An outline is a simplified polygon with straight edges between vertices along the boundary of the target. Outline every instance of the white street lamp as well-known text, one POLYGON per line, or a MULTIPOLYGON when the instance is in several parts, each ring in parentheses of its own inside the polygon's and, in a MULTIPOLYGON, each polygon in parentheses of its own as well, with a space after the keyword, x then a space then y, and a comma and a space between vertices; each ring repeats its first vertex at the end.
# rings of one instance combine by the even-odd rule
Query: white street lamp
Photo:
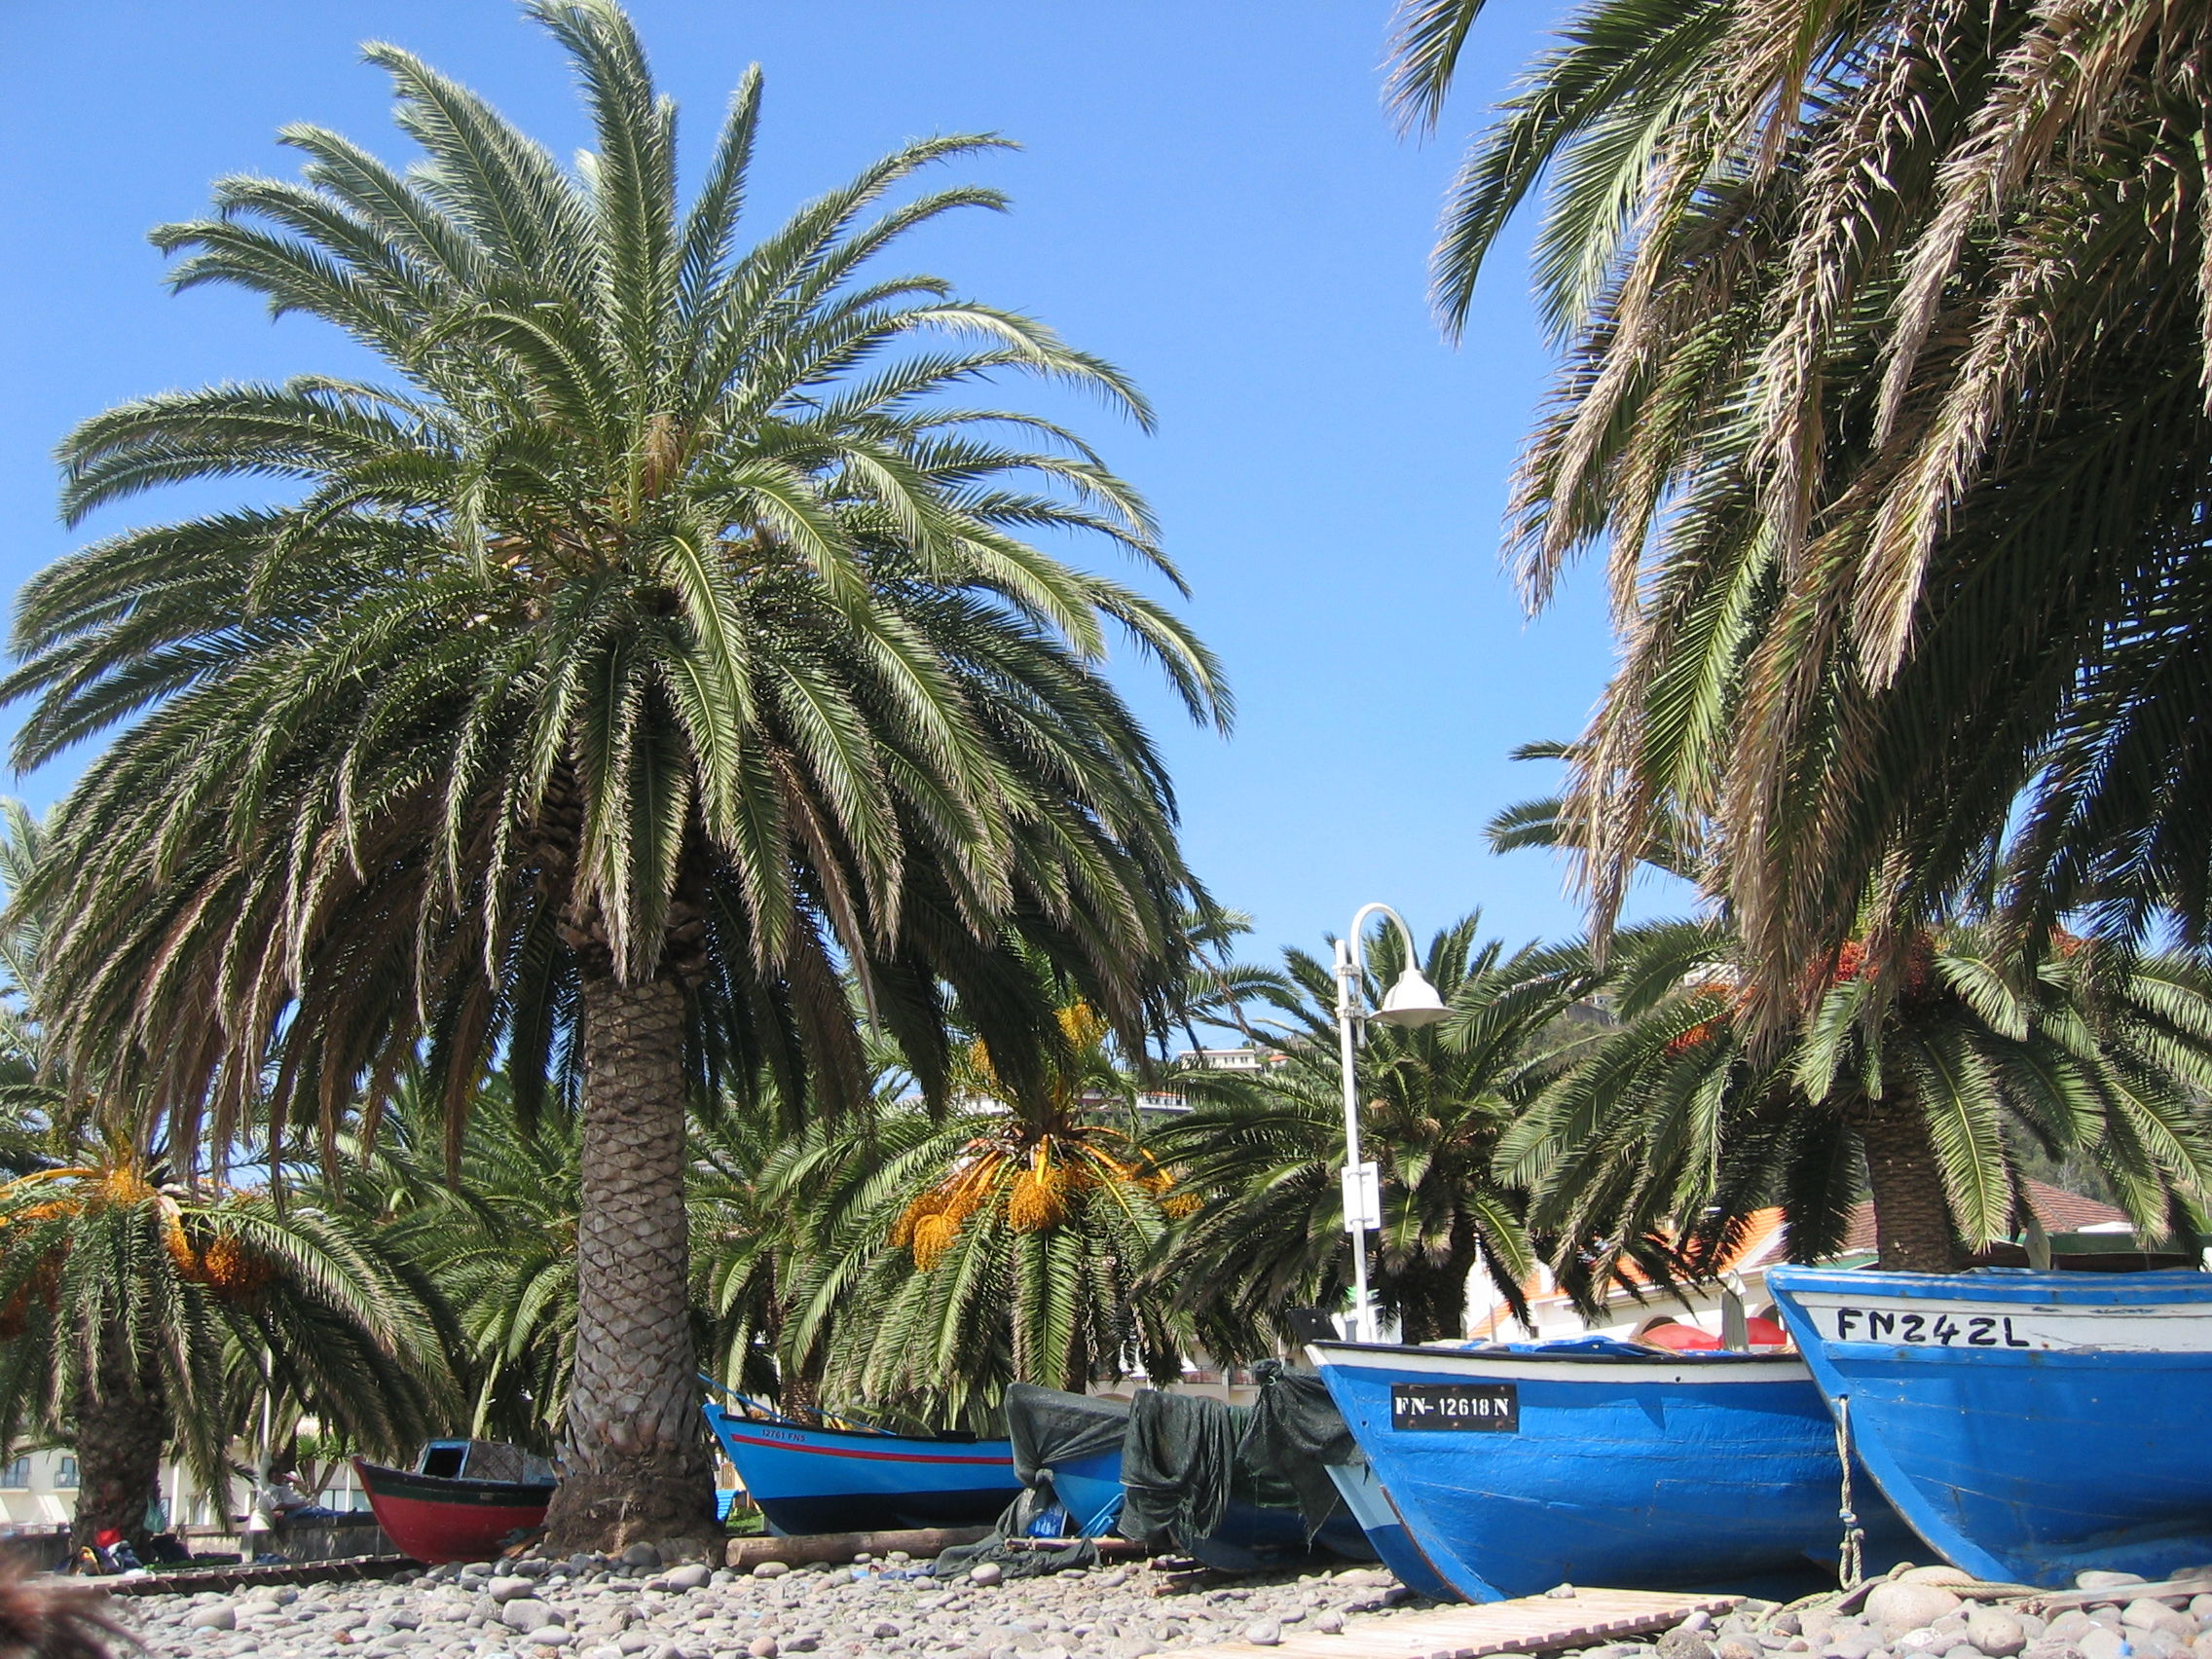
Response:
POLYGON ((1408 965, 1370 1018, 1410 1029, 1432 1025, 1450 1013, 1437 991, 1420 972, 1415 939, 1403 919, 1385 903, 1363 905, 1336 948, 1337 1008, 1344 1093, 1346 1156, 1342 1181, 1346 1231, 1351 1235, 1354 1272, 1353 1340, 1372 1343, 1379 1340, 1369 1286, 1366 1233, 1382 1226, 1378 1166, 1361 1159, 1356 1063, 1356 1023, 1360 1015, 1360 979, 1356 949, 1367 920, 1378 913, 1390 917, 1405 942, 1408 965))

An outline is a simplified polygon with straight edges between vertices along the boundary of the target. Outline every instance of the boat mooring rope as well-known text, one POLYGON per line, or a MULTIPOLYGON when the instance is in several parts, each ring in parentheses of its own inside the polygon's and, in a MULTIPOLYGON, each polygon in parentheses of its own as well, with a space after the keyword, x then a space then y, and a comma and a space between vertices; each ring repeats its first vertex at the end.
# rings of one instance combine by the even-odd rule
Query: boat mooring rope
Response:
POLYGON ((1841 1472, 1839 1518, 1844 1526, 1839 1554, 1839 1579, 1841 1587, 1847 1591, 1858 1586, 1863 1575, 1862 1559, 1864 1532, 1855 1512, 1853 1493, 1853 1456, 1849 1417, 1849 1395, 1839 1395, 1834 1404, 1835 1434, 1841 1472))

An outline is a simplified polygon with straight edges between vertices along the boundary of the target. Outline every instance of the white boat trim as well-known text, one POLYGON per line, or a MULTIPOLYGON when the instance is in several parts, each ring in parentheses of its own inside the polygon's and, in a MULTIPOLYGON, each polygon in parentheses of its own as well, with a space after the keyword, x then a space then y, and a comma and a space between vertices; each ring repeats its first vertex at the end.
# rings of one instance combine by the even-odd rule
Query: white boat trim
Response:
POLYGON ((1306 1350, 1313 1365, 1362 1371, 1410 1372, 1473 1380, 1506 1382, 1569 1381, 1628 1383, 1766 1384, 1812 1382, 1810 1370, 1801 1358, 1782 1357, 1695 1362, 1563 1355, 1553 1358, 1422 1347, 1314 1344, 1306 1350))
POLYGON ((2162 1306, 2135 1304, 2081 1305, 1887 1295, 1871 1281, 1863 1288, 1830 1290, 1790 1287, 1788 1291, 1821 1342, 1853 1346, 1911 1346, 2092 1353, 2097 1352, 2212 1356, 2212 1306, 2200 1301, 2162 1306))

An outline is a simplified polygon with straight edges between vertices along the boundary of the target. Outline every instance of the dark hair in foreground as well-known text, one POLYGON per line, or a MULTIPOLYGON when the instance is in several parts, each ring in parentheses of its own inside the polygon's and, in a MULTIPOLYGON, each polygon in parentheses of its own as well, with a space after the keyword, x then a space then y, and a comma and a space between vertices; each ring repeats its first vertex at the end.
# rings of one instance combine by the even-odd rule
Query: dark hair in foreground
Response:
POLYGON ((136 1648, 136 1639, 107 1611, 107 1594, 89 1586, 43 1585, 27 1582, 19 1569, 0 1567, 0 1659, 109 1659, 111 1644, 136 1648))

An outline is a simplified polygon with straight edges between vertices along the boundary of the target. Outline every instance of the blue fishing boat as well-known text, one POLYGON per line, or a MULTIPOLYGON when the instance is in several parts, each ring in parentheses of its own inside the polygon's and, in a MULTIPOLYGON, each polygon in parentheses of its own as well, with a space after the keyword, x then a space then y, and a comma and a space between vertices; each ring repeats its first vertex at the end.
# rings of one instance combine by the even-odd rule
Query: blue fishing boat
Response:
MULTIPOLYGON (((1159 1515, 1179 1507, 1192 1473, 1161 1468, 1145 1453, 1143 1423, 1135 1423, 1127 1401, 1068 1394, 1018 1383, 1007 1391, 1006 1407, 1019 1465, 1051 1488, 1073 1532, 1093 1537, 1118 1528, 1130 1536, 1155 1534, 1149 1522, 1132 1532, 1128 1514, 1159 1515), (1146 1492, 1134 1506, 1125 1480, 1133 1465, 1146 1492)), ((1309 1556, 1316 1544, 1351 1559, 1376 1559, 1355 1520, 1342 1515, 1309 1540, 1304 1518, 1286 1491, 1280 1503, 1254 1501, 1250 1470, 1231 1474, 1216 1523, 1205 1530, 1178 1524, 1165 1527, 1177 1548, 1220 1571, 1250 1572, 1292 1564, 1309 1556)), ((1227 1411, 1216 1402, 1147 1393, 1148 1408, 1227 1411)))
POLYGON ((836 1428, 805 1425, 746 1402, 733 1411, 710 1402, 704 1408, 710 1427, 773 1531, 791 1534, 988 1524, 1021 1492, 1009 1441, 951 1437, 904 1437, 867 1427, 836 1428))
POLYGON ((1766 1283, 1841 1425, 1890 1500, 1925 1541, 1955 1566, 1987 1579, 2061 1586, 2083 1568, 2118 1568, 2157 1578, 2212 1561, 2212 1440, 2204 1421, 2212 1391, 2212 1275, 2197 1272, 2055 1272, 2000 1268, 1948 1276, 1789 1268, 1770 1271, 1766 1283))
MULTIPOLYGON (((1469 1602, 1535 1594, 1565 1581, 1653 1589, 1800 1572, 1836 1558, 1843 1536, 1836 1435, 1805 1364, 1793 1358, 1724 1352, 1667 1355, 1602 1338, 1516 1349, 1454 1349, 1335 1343, 1313 1344, 1309 1351, 1427 1576, 1469 1602)), ((1887 1554, 1905 1534, 1875 1493, 1862 1485, 1856 1511, 1876 1556, 1887 1554)))
POLYGON ((1326 1465, 1329 1475, 1377 1558, 1403 1585, 1422 1596, 1443 1602, 1457 1599, 1456 1593, 1419 1550, 1363 1455, 1354 1462, 1326 1465))

